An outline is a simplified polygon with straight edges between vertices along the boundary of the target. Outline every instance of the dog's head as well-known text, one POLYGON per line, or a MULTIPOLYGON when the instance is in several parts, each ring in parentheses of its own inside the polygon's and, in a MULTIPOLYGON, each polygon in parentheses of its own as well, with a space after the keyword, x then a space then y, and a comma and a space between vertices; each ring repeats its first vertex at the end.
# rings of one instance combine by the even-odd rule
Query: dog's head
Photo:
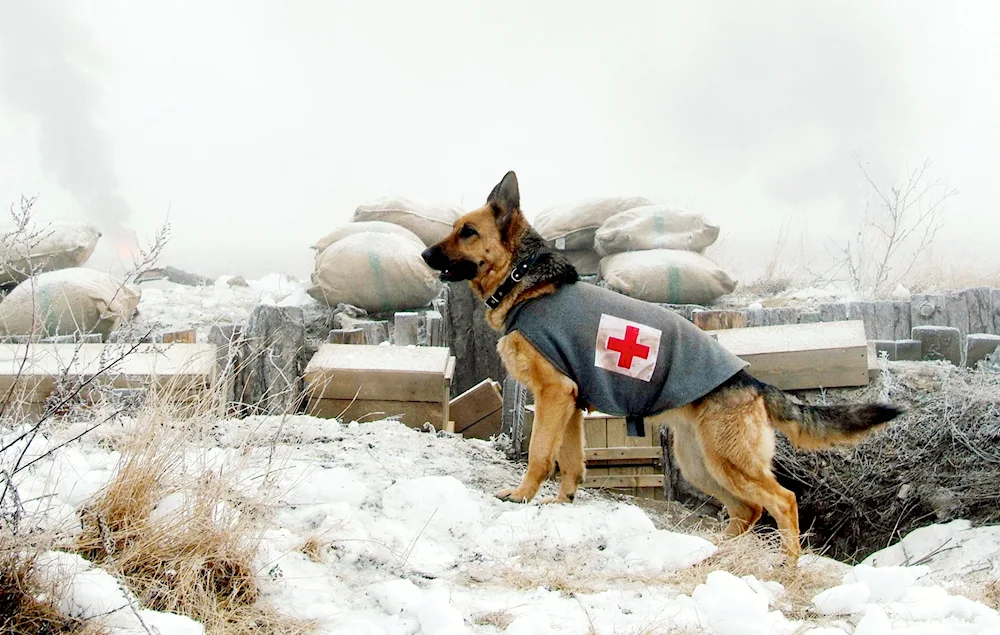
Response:
POLYGON ((487 199, 486 205, 459 218, 448 236, 422 253, 422 257, 430 267, 440 272, 440 279, 444 281, 483 280, 493 272, 505 276, 512 263, 517 239, 525 223, 521 213, 518 183, 514 172, 510 170, 493 189, 487 199))

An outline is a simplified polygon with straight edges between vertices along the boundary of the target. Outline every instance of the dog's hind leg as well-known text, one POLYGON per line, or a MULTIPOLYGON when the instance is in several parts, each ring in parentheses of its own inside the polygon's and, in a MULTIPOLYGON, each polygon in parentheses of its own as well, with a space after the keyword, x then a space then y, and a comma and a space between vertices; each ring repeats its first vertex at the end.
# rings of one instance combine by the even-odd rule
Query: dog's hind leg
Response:
POLYGON ((578 487, 584 481, 585 471, 583 421, 583 411, 577 408, 569 419, 563 435, 562 443, 556 457, 561 477, 560 490, 558 496, 540 501, 542 503, 573 503, 578 487))
MULTIPOLYGON (((672 451, 683 477, 702 492, 717 499, 725 506, 730 521, 724 533, 728 536, 737 536, 749 530, 761 517, 764 508, 760 505, 740 499, 721 485, 707 469, 703 456, 703 449, 694 428, 695 422, 691 421, 670 425, 673 440, 672 451)), ((681 410, 681 415, 689 413, 681 410)))
MULTIPOLYGON (((771 464, 774 453, 774 435, 762 399, 758 396, 739 398, 735 395, 728 395, 717 399, 709 399, 699 407, 696 433, 701 443, 705 467, 714 479, 733 496, 752 507, 760 506, 767 510, 776 521, 789 563, 794 565, 800 553, 798 514, 797 502, 794 493, 782 487, 773 475, 771 464)), ((737 527, 731 526, 732 532, 739 533, 737 527)))

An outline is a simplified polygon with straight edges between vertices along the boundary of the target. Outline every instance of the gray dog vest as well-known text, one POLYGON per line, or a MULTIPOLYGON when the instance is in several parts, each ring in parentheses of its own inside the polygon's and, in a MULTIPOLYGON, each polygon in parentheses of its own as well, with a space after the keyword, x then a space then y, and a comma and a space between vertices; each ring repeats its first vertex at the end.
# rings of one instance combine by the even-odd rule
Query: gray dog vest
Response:
POLYGON ((641 418, 691 403, 704 396, 731 378, 748 364, 725 349, 708 334, 668 309, 586 283, 562 285, 555 293, 515 304, 506 317, 506 332, 518 331, 553 365, 578 385, 580 405, 629 420, 629 435, 641 434, 641 418))

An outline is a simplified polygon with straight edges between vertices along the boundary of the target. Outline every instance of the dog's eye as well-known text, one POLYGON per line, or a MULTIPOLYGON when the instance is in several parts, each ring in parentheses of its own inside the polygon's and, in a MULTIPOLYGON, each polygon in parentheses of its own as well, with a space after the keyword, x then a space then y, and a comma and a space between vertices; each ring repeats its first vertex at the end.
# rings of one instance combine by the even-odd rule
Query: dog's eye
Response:
POLYGON ((463 226, 459 232, 459 237, 465 239, 473 237, 478 235, 475 229, 467 225, 463 226))

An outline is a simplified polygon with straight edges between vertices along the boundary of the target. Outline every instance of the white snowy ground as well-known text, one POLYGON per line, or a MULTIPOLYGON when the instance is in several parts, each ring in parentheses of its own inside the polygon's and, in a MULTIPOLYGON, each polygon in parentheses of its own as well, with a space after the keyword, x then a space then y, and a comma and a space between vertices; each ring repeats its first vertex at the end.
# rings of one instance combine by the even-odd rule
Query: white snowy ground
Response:
MULTIPOLYGON (((713 571, 689 596, 662 582, 671 571, 692 567, 717 549, 703 538, 657 529, 642 509, 583 492, 573 506, 520 506, 495 500, 493 491, 516 484, 521 472, 485 442, 417 432, 392 421, 346 425, 304 416, 219 422, 210 445, 190 448, 189 455, 216 463, 243 462, 244 483, 258 483, 268 469, 279 479, 259 495, 273 505, 273 514, 256 557, 262 591, 273 604, 289 615, 318 621, 317 632, 349 635, 491 633, 525 634, 792 633, 878 635, 884 633, 1000 633, 1000 614, 959 594, 970 578, 1000 580, 1000 527, 971 528, 963 521, 923 528, 853 568, 821 559, 804 559, 800 567, 841 567, 843 583, 817 595, 805 622, 781 614, 783 589, 777 582, 713 571), (317 560, 300 550, 308 540, 321 545, 317 560)), ((301 282, 276 273, 242 287, 229 287, 226 276, 207 288, 160 283, 143 284, 139 322, 162 331, 195 327, 202 339, 215 322, 243 322, 257 303, 316 307, 301 282)), ((39 524, 76 531, 76 511, 111 478, 121 457, 104 441, 116 431, 100 429, 38 464, 18 481, 20 497, 39 524)), ((142 610, 111 576, 72 554, 51 552, 44 561, 47 574, 69 582, 60 601, 64 610, 83 617, 109 613, 107 620, 117 633, 146 633, 140 621, 164 634, 201 634, 202 626, 184 617, 142 610)), ((80 431, 82 422, 35 440, 29 457, 80 431)), ((794 301, 825 299, 825 292, 811 289, 789 294, 794 301)), ((0 448, 11 437, 0 433, 0 448)))
MULTIPOLYGON (((919 530, 856 568, 843 565, 843 583, 817 595, 807 621, 792 620, 781 613, 783 588, 775 582, 714 571, 689 596, 661 582, 670 570, 688 568, 717 550, 703 538, 657 529, 641 508, 584 492, 572 506, 521 506, 494 499, 495 489, 517 483, 521 468, 507 462, 489 443, 415 431, 395 422, 351 424, 300 416, 220 421, 201 445, 187 449, 191 465, 240 465, 239 482, 261 488, 265 471, 275 476, 268 488, 255 491, 274 510, 256 558, 262 592, 282 613, 318 621, 317 633, 352 635, 453 635, 461 633, 574 634, 718 633, 726 635, 781 634, 1000 633, 1000 614, 986 606, 956 594, 971 571, 997 578, 1000 527, 971 529, 960 521, 919 530), (310 539, 322 546, 312 559, 300 550, 310 539)), ((117 429, 108 426, 39 463, 18 481, 20 496, 46 524, 75 532, 74 512, 112 476, 121 457, 109 447, 117 429)), ((143 633, 137 615, 161 633, 197 634, 202 627, 186 618, 128 607, 128 599, 112 577, 72 555, 50 552, 48 572, 70 581, 60 605, 78 615, 110 614, 115 633, 143 633)), ((78 432, 84 423, 56 430, 31 446, 29 457, 78 432)), ((812 558, 800 566, 830 566, 830 562, 812 558)))

